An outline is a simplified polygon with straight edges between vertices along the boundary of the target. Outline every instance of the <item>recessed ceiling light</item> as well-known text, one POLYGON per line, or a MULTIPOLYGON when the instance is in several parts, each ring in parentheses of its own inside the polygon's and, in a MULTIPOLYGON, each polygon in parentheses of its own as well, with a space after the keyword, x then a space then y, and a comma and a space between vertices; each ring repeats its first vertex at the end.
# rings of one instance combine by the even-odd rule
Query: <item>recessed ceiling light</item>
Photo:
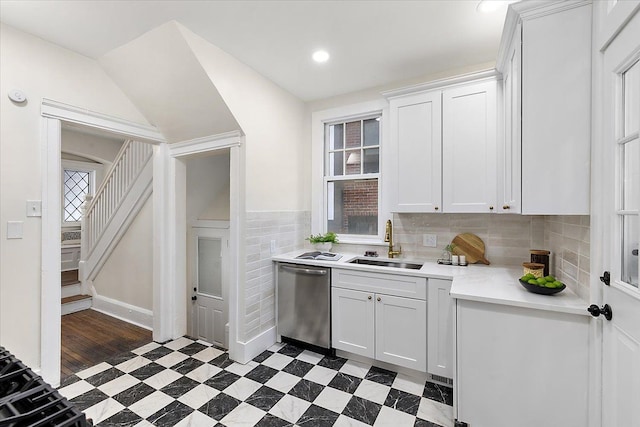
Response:
POLYGON ((487 13, 493 12, 500 8, 500 6, 505 5, 512 2, 511 1, 489 0, 480 0, 476 8, 476 10, 480 12, 487 13))
POLYGON ((330 57, 329 53, 323 50, 319 50, 314 52, 312 56, 313 60, 319 63, 322 63, 327 62, 330 57))

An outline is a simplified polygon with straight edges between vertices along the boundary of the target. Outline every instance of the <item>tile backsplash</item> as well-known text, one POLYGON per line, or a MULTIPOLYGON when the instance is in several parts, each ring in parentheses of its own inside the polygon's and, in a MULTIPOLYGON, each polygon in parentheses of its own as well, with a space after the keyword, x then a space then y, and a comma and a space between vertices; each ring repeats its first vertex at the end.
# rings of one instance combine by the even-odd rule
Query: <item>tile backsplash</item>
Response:
MULTIPOLYGON (((392 219, 394 227, 394 243, 402 248, 402 258, 414 258, 420 260, 435 260, 441 257, 444 248, 457 234, 469 232, 478 235, 485 243, 485 256, 493 265, 504 266, 521 266, 523 262, 530 261, 530 249, 545 249, 551 251, 550 260, 550 271, 581 297, 589 299, 589 274, 590 270, 589 239, 590 227, 589 216, 539 216, 484 214, 394 214, 392 219), (423 246, 423 234, 436 234, 437 248, 423 246)), ((335 251, 362 253, 366 250, 374 249, 382 256, 386 256, 386 246, 378 246, 372 247, 360 245, 341 244, 335 251)))
MULTIPOLYGON (((445 247, 460 233, 473 233, 479 236, 485 244, 485 257, 494 265, 519 265, 529 259, 529 250, 533 248, 542 248, 544 241, 544 218, 539 216, 504 215, 486 214, 393 214, 394 244, 401 247, 403 258, 413 258, 421 260, 435 260, 441 257, 445 247), (436 248, 423 246, 423 234, 431 234, 436 235, 436 248)), ((363 253, 363 246, 343 244, 343 251, 363 253)), ((382 256, 386 256, 386 246, 376 246, 376 250, 382 256)))
POLYGON ((551 250, 550 261, 550 268, 559 279, 580 296, 588 300, 590 290, 590 216, 545 216, 544 221, 544 241, 545 249, 551 250))

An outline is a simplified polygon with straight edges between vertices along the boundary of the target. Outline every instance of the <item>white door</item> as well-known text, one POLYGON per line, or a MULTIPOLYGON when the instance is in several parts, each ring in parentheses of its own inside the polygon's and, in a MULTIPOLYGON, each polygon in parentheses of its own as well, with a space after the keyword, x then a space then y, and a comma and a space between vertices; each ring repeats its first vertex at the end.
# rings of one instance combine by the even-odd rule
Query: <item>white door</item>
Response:
POLYGON ((598 196, 604 203, 603 213, 610 221, 603 234, 605 249, 602 256, 605 268, 611 269, 609 285, 602 284, 602 303, 599 308, 608 307, 611 311, 610 321, 603 318, 602 427, 640 426, 640 301, 638 255, 638 246, 640 239, 640 141, 639 137, 640 121, 640 15, 636 12, 634 17, 626 24, 604 52, 603 83, 602 140, 595 139, 595 144, 603 144, 605 165, 602 169, 606 184, 598 196), (611 199, 607 198, 607 193, 612 194, 611 199))
POLYGON ((228 348, 225 330, 228 319, 228 276, 227 272, 228 258, 228 247, 229 233, 227 229, 202 228, 194 227, 192 231, 193 265, 192 274, 192 335, 207 342, 223 347, 228 348))

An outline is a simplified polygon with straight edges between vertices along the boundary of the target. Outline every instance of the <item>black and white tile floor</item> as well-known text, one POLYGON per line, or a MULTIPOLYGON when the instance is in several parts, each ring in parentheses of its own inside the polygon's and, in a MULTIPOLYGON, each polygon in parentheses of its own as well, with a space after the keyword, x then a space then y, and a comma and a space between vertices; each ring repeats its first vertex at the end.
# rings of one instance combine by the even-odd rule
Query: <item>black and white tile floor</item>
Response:
POLYGON ((425 383, 404 375, 338 357, 328 357, 290 345, 276 344, 246 365, 231 362, 227 353, 203 342, 182 338, 163 344, 152 343, 85 370, 65 379, 59 391, 82 410, 98 426, 199 426, 339 426, 452 426, 452 390, 429 382, 425 383))

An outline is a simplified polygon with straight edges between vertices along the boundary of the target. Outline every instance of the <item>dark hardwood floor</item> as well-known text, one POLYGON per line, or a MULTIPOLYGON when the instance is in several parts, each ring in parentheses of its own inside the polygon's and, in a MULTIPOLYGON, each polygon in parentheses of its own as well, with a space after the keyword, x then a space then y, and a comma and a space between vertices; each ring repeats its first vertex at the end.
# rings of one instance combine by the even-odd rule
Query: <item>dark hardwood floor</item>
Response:
POLYGON ((64 378, 85 368, 95 365, 121 353, 132 350, 152 341, 152 332, 131 324, 93 310, 86 310, 62 316, 61 325, 62 334, 61 377, 64 378))

